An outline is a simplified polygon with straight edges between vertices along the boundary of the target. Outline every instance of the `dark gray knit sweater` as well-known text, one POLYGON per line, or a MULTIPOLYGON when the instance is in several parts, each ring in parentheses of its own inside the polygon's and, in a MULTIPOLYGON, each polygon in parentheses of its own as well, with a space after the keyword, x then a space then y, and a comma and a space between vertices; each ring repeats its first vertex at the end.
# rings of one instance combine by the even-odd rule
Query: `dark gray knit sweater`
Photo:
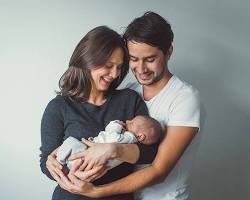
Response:
MULTIPOLYGON (((137 115, 146 115, 148 114, 146 106, 142 99, 135 91, 128 89, 117 90, 110 94, 106 102, 102 105, 98 106, 88 103, 81 103, 73 102, 66 97, 58 96, 51 100, 47 106, 44 113, 41 124, 41 155, 40 164, 42 172, 47 175, 50 179, 54 180, 46 167, 46 161, 49 154, 56 148, 61 145, 64 140, 70 136, 72 136, 78 139, 98 136, 99 132, 103 130, 108 123, 113 120, 120 120, 124 121, 133 118, 137 115)), ((109 171, 106 175, 94 182, 95 185, 108 183, 126 176, 133 172, 133 165, 127 163, 123 163, 109 171)), ((149 145, 138 144, 140 151, 140 156, 138 164, 149 163, 154 159, 157 151, 157 145, 147 146, 149 145)), ((58 186, 57 186, 54 191, 52 199, 57 200, 84 200, 93 199, 87 197, 73 194, 64 190, 58 186)), ((101 199, 124 200, 129 200, 133 199, 133 194, 126 194, 124 195, 120 195, 103 198, 101 199)))

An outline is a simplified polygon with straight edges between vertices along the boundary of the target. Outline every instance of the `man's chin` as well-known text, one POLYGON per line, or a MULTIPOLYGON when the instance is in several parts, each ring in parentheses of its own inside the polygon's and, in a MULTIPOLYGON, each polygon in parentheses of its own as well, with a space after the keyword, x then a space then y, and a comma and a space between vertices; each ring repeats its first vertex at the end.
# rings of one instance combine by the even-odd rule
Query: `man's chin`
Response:
POLYGON ((140 84, 143 85, 151 85, 152 84, 152 80, 151 79, 147 80, 145 80, 137 79, 140 84))

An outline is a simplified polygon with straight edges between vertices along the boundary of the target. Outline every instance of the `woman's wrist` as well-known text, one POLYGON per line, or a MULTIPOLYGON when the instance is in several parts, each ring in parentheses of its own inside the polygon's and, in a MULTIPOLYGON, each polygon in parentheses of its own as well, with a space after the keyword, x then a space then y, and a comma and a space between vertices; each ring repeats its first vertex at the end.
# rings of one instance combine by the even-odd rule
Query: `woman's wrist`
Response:
POLYGON ((113 158, 111 159, 117 159, 125 162, 132 163, 132 164, 137 162, 136 161, 139 159, 140 152, 139 147, 135 144, 113 144, 113 155, 112 153, 113 158))
POLYGON ((114 143, 110 143, 109 145, 110 159, 117 159, 119 157, 120 153, 119 151, 121 151, 120 145, 114 143))

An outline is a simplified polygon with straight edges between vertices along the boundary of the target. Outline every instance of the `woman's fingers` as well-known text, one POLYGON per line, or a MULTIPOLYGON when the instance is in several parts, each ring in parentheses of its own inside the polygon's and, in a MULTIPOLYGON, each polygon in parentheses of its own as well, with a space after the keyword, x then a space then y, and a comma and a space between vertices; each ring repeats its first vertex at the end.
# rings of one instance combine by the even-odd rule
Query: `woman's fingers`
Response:
POLYGON ((57 151, 59 147, 57 148, 51 152, 47 159, 46 166, 48 164, 49 165, 53 165, 53 166, 58 168, 61 169, 63 168, 61 164, 56 160, 56 157, 57 151))
POLYGON ((65 177, 66 177, 62 170, 61 170, 57 168, 54 169, 56 170, 54 170, 60 178, 65 177))
POLYGON ((77 161, 76 159, 72 165, 71 170, 70 168, 70 173, 75 173, 78 169, 79 171, 79 169, 83 163, 82 159, 77 159, 77 161))
POLYGON ((79 168, 79 171, 84 171, 87 166, 88 166, 88 163, 85 159, 82 164, 79 168))
POLYGON ((90 161, 84 170, 84 171, 88 171, 92 169, 94 166, 94 162, 90 161))
POLYGON ((66 176, 64 174, 60 169, 56 168, 48 168, 49 171, 52 176, 57 182, 60 186, 62 188, 65 190, 67 190, 67 186, 63 183, 65 182, 62 182, 62 178, 66 176))
POLYGON ((56 160, 53 154, 50 154, 48 157, 46 164, 47 166, 47 164, 52 165, 57 168, 62 169, 63 168, 61 164, 56 160))
POLYGON ((60 146, 58 147, 52 151, 53 152, 49 155, 54 155, 52 156, 56 158, 56 155, 58 150, 60 146))
POLYGON ((78 185, 81 180, 76 176, 74 174, 70 173, 68 176, 69 179, 73 184, 78 185))
POLYGON ((95 143, 85 139, 86 138, 82 138, 81 141, 83 143, 89 147, 91 147, 95 145, 95 143))
POLYGON ((54 150, 48 157, 46 162, 46 166, 49 171, 51 175, 57 182, 60 181, 60 176, 63 174, 64 175, 62 171, 63 167, 56 159, 56 153, 58 148, 54 150))
POLYGON ((75 191, 74 188, 75 190, 74 186, 75 187, 73 183, 72 183, 68 177, 64 176, 65 177, 60 177, 60 180, 58 182, 59 185, 64 189, 70 192, 74 192, 75 191))
POLYGON ((58 182, 59 179, 60 181, 60 178, 58 174, 53 170, 48 168, 49 171, 52 177, 58 182))
POLYGON ((72 154, 68 157, 68 161, 69 159, 70 161, 82 158, 84 158, 85 154, 84 152, 86 152, 84 151, 82 152, 80 152, 72 154))
POLYGON ((88 182, 92 182, 100 178, 106 174, 108 170, 108 168, 107 167, 103 167, 101 171, 91 176, 84 181, 88 182))
POLYGON ((100 170, 102 170, 103 166, 97 166, 91 169, 92 170, 84 171, 79 171, 75 172, 75 176, 84 181, 92 176, 96 174, 99 175, 100 170))

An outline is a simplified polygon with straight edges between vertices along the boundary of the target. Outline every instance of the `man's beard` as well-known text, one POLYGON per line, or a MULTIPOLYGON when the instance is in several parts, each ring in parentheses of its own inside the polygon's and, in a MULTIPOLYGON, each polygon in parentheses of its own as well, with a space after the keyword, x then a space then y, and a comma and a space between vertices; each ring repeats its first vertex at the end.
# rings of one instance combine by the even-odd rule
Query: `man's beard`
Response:
POLYGON ((151 85, 155 84, 156 83, 162 79, 164 75, 164 70, 165 72, 164 67, 161 72, 156 77, 154 73, 153 76, 152 80, 148 83, 144 84, 141 82, 140 81, 140 80, 134 73, 135 77, 139 83, 139 84, 148 86, 151 85))

